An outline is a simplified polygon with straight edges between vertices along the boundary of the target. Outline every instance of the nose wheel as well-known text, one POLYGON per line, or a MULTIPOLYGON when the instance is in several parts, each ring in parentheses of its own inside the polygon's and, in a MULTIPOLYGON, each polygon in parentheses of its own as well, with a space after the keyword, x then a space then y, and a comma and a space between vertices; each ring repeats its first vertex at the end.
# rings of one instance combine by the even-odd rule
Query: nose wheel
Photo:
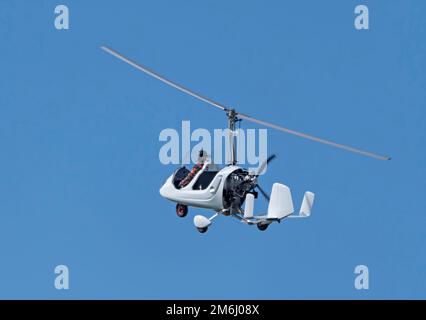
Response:
POLYGON ((207 231, 209 227, 212 223, 212 220, 216 218, 219 214, 220 213, 215 213, 212 217, 208 218, 204 216, 200 215, 196 215, 194 218, 194 224, 198 231, 198 232, 203 233, 207 232, 207 231))
POLYGON ((186 216, 188 212, 188 207, 186 205, 178 204, 176 206, 176 213, 178 216, 178 217, 182 218, 186 216))
POLYGON ((202 227, 204 228, 197 228, 197 229, 200 233, 204 233, 207 232, 208 228, 206 227, 202 227))

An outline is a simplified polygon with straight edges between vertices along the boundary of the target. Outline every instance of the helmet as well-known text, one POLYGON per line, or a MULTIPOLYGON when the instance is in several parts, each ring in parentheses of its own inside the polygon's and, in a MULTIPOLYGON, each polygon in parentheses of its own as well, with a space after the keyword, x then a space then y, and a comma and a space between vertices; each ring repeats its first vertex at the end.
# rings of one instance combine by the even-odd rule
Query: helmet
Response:
POLYGON ((207 160, 208 154, 207 156, 207 152, 202 149, 199 152, 198 161, 199 163, 203 163, 207 160))

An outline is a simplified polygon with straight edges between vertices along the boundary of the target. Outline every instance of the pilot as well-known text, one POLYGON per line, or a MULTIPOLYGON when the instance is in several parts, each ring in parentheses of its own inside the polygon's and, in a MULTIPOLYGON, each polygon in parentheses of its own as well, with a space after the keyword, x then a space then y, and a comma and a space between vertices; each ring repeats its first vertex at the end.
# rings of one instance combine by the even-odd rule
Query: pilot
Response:
POLYGON ((182 188, 188 185, 198 172, 202 169, 204 164, 207 159, 207 152, 205 152, 202 148, 199 152, 199 156, 198 157, 197 162, 192 169, 187 175, 179 184, 179 188, 182 188))

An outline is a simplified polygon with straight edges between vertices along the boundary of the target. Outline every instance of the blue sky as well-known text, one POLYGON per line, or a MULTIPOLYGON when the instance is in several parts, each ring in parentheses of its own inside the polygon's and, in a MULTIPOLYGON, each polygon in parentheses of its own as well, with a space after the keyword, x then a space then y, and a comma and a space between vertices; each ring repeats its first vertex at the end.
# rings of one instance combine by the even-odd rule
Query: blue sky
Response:
MULTIPOLYGON (((0 221, 0 298, 49 298, 60 299, 87 298, 274 298, 426 298, 426 209, 424 198, 426 189, 425 152, 426 48, 426 3, 420 0, 270 1, 94 1, 39 1, 7 0, 0 3, 0 221), (223 114, 138 72, 98 49, 105 44, 208 96, 254 117, 394 157, 392 161, 381 162, 269 130, 268 150, 279 156, 262 179, 263 186, 269 190, 275 181, 290 185, 297 207, 305 190, 313 190, 317 197, 311 219, 287 221, 262 232, 221 216, 207 234, 200 235, 192 225, 192 214, 207 212, 191 209, 188 219, 177 219, 173 204, 161 198, 157 190, 175 167, 160 164, 158 135, 163 128, 180 128, 182 120, 190 120, 192 126, 211 130, 224 126, 223 114), (57 31, 53 26, 55 5, 66 4, 70 10, 70 30, 57 31), (354 30, 354 7, 359 4, 369 5, 370 31, 354 30), (370 267, 370 290, 354 289, 354 268, 361 263, 370 267), (54 268, 63 263, 70 269, 70 290, 54 289, 54 268)), ((259 210, 266 208, 266 203, 255 203, 259 210)), ((246 123, 245 128, 260 128, 246 123)))

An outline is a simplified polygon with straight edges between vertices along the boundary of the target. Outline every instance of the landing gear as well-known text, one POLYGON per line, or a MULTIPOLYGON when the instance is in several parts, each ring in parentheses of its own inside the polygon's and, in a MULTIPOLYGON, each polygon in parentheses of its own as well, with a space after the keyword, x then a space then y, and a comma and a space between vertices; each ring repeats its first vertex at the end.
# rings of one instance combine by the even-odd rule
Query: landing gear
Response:
POLYGON ((208 218, 204 216, 200 215, 196 215, 194 218, 194 224, 197 229, 200 233, 203 233, 207 232, 208 228, 212 223, 212 220, 216 218, 219 214, 220 213, 215 213, 212 217, 208 218))
POLYGON ((178 216, 182 218, 186 216, 188 212, 188 207, 186 205, 178 204, 176 206, 176 213, 178 216))
POLYGON ((263 224, 259 223, 258 225, 257 223, 257 228, 261 231, 265 231, 268 227, 270 225, 266 224, 263 224))
POLYGON ((202 227, 204 228, 197 228, 197 229, 200 233, 204 233, 207 232, 208 228, 206 227, 202 227))

